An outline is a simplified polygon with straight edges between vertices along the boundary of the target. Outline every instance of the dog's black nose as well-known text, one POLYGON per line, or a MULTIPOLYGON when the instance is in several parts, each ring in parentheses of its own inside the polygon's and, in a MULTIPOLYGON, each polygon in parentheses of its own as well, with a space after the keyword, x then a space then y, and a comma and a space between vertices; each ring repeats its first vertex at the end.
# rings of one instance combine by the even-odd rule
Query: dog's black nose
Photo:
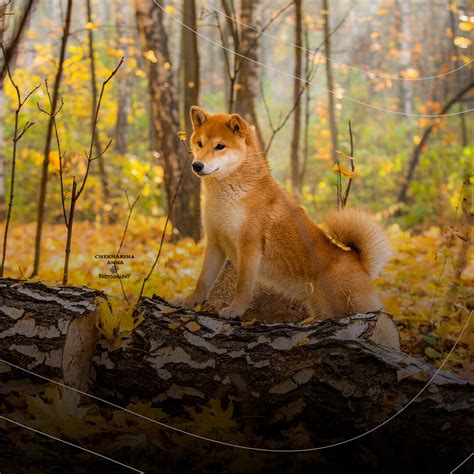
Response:
POLYGON ((199 173, 200 172, 204 169, 204 164, 201 162, 197 161, 192 164, 192 167, 194 171, 199 173))

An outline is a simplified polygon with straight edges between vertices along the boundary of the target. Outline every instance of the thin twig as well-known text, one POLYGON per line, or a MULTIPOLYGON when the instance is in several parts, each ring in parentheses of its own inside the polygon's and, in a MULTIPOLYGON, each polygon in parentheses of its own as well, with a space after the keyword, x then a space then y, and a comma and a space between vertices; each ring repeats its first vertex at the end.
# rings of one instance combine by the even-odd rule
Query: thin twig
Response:
POLYGON ((4 272, 8 240, 8 236, 11 218, 14 199, 17 151, 18 143, 23 136, 35 123, 27 121, 24 125, 22 131, 19 133, 19 117, 21 109, 30 96, 41 86, 39 85, 33 88, 26 96, 24 100, 22 100, 20 91, 18 86, 13 79, 8 61, 7 53, 3 45, 1 46, 9 79, 16 92, 17 98, 17 107, 15 111, 15 120, 13 140, 12 160, 10 184, 10 190, 7 213, 5 223, 5 227, 3 239, 2 258, 0 268, 0 277, 4 277, 4 272))
POLYGON ((162 251, 163 246, 167 228, 174 205, 185 173, 188 167, 188 163, 191 156, 191 152, 184 141, 181 141, 187 152, 187 157, 184 166, 177 184, 173 198, 170 204, 165 223, 162 233, 159 247, 158 252, 156 256, 152 266, 149 272, 143 281, 137 302, 138 303, 143 295, 144 289, 146 284, 150 278, 156 266, 162 251))
MULTIPOLYGON (((317 67, 314 60, 316 56, 323 47, 327 38, 323 38, 325 39, 313 50, 309 56, 310 58, 310 67, 306 69, 306 74, 302 85, 298 95, 291 108, 284 117, 285 118, 279 120, 279 124, 276 128, 269 122, 272 133, 267 143, 264 154, 267 155, 270 149, 276 134, 284 127, 295 111, 301 99, 302 95, 309 85, 317 71, 317 67)), ((328 36, 328 38, 335 34, 344 23, 352 10, 351 6, 339 23, 335 26, 328 36)), ((265 105, 266 101, 262 87, 262 98, 265 105)), ((267 116, 271 115, 269 109, 267 112, 267 116)), ((266 110, 269 106, 266 106, 266 110)))
MULTIPOLYGON (((348 125, 349 129, 350 141, 350 156, 351 170, 354 174, 355 168, 354 149, 353 136, 351 124, 351 122, 349 119, 348 125)), ((351 187, 351 186, 353 179, 353 175, 349 177, 349 180, 346 189, 345 194, 342 200, 342 207, 346 206, 351 187)))
POLYGON ((46 78, 45 81, 45 85, 48 98, 50 106, 50 112, 46 111, 38 102, 37 105, 38 109, 45 114, 51 119, 55 135, 58 152, 59 168, 60 181, 61 195, 61 199, 63 214, 64 222, 67 227, 68 225, 68 221, 65 203, 64 183, 63 174, 63 159, 66 152, 62 153, 61 148, 60 139, 57 126, 56 118, 62 109, 64 102, 62 97, 61 99, 61 103, 57 110, 53 112, 53 101, 50 93, 48 83, 46 78))
POLYGON ((88 177, 91 163, 92 161, 101 157, 105 152, 110 145, 111 141, 109 143, 103 151, 96 156, 97 157, 92 158, 92 151, 95 141, 95 137, 97 126, 99 113, 104 92, 106 87, 109 82, 116 74, 119 69, 122 65, 125 59, 123 56, 115 69, 111 72, 107 79, 103 81, 94 117, 93 123, 92 134, 88 154, 86 151, 87 161, 87 165, 85 174, 81 185, 77 194, 78 198, 82 193, 88 177))
POLYGON ((73 182, 69 215, 66 219, 67 235, 67 241, 65 253, 65 257, 63 279, 63 284, 67 284, 68 277, 69 259, 71 251, 71 244, 74 219, 75 207, 76 203, 83 191, 89 175, 90 166, 92 161, 101 157, 111 144, 111 139, 108 144, 96 157, 92 157, 92 151, 94 144, 94 139, 98 121, 98 117, 100 110, 103 95, 107 84, 115 75, 124 61, 123 56, 118 65, 103 82, 101 91, 95 112, 91 139, 89 149, 89 153, 85 152, 87 159, 87 167, 79 190, 77 190, 77 186, 76 177, 73 178, 73 182))
MULTIPOLYGON (((131 205, 129 199, 127 190, 125 190, 125 194, 127 201, 129 210, 124 230, 120 244, 118 249, 115 255, 116 255, 117 259, 120 254, 126 235, 133 210, 139 199, 140 195, 139 194, 131 205)), ((119 282, 121 287, 122 293, 126 301, 128 306, 130 306, 130 302, 126 294, 122 280, 122 278, 119 278, 119 282)), ((117 269, 116 273, 119 275, 119 271, 117 269)))

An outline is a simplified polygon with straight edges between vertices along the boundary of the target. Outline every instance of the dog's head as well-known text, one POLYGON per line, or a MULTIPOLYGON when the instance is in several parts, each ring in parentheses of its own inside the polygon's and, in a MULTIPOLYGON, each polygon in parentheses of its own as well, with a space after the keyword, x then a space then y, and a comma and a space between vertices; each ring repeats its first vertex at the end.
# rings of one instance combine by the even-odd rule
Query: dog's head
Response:
POLYGON ((229 175, 245 162, 247 155, 247 146, 246 137, 250 131, 250 126, 239 114, 219 114, 211 115, 198 106, 192 106, 190 112, 194 132, 190 141, 194 159, 192 165, 193 171, 200 177, 212 176, 217 179, 221 179, 229 175))

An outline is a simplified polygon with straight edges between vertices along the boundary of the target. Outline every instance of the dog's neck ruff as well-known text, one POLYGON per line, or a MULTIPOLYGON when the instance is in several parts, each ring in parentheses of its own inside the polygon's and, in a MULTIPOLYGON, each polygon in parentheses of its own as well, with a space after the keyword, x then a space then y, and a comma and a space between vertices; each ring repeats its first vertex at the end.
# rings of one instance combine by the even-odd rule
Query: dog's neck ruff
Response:
POLYGON ((322 223, 317 225, 319 228, 332 243, 341 249, 345 251, 351 251, 352 249, 348 246, 338 240, 336 234, 326 225, 322 223))

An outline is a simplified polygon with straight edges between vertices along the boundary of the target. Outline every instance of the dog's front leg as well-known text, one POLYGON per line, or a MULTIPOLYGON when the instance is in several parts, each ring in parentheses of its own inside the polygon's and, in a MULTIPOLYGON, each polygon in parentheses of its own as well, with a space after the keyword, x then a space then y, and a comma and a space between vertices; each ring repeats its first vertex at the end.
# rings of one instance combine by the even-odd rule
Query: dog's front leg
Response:
POLYGON ((195 290, 185 298, 175 298, 170 301, 173 305, 182 307, 186 309, 191 309, 198 304, 201 304, 207 297, 212 287, 220 272, 225 261, 225 254, 221 248, 215 240, 208 238, 206 246, 203 265, 201 270, 195 290))
POLYGON ((261 260, 261 248, 258 241, 251 241, 239 246, 237 264, 237 280, 236 289, 233 301, 229 306, 222 308, 219 312, 219 316, 229 319, 238 318, 243 315, 248 308, 252 299, 259 269, 261 260))

